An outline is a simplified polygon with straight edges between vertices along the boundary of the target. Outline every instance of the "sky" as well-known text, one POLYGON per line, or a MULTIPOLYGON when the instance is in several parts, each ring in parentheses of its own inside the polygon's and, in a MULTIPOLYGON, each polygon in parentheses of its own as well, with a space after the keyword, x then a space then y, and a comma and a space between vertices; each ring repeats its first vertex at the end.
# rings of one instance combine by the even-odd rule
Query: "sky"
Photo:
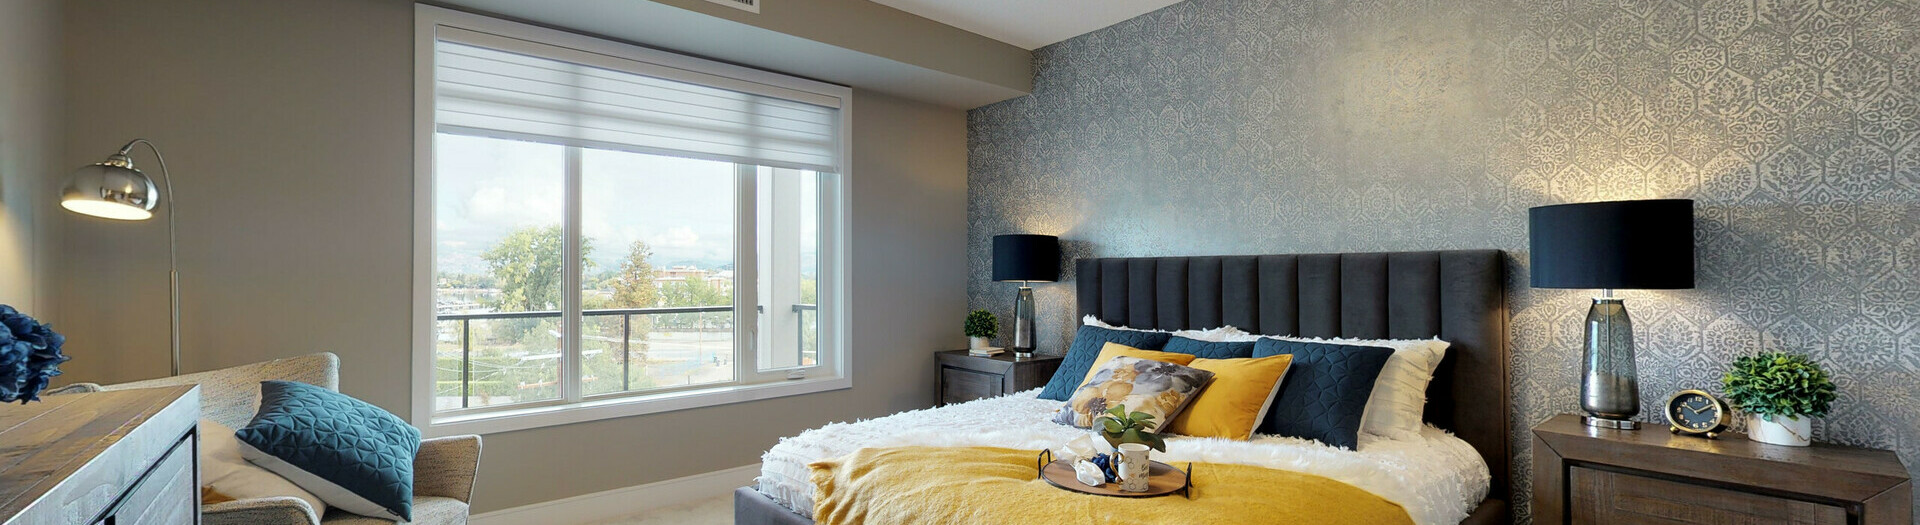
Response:
MULTIPOLYGON (((653 251, 655 265, 692 264, 707 268, 733 264, 734 164, 722 162, 588 149, 582 154, 582 228, 595 247, 589 258, 598 265, 595 272, 618 268, 634 240, 646 241, 653 251)), ((481 254, 512 230, 530 226, 559 225, 564 219, 564 146, 457 135, 439 134, 435 142, 435 172, 436 256, 440 272, 484 273, 488 270, 481 254)))

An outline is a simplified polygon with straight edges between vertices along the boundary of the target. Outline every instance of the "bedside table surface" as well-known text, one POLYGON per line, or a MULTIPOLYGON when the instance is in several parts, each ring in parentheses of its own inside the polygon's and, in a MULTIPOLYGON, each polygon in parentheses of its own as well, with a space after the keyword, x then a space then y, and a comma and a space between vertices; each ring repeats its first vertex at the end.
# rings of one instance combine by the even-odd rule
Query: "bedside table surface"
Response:
POLYGON ((1601 439, 1620 445, 1643 447, 1683 454, 1695 453, 1709 454, 1724 460, 1755 461, 1775 463, 1779 466, 1808 466, 1830 471, 1844 472, 1866 477, 1884 478, 1888 485, 1910 478, 1895 452, 1818 442, 1806 447, 1790 447, 1751 441, 1745 433, 1727 432, 1714 439, 1671 433, 1664 424, 1643 424, 1641 430, 1629 431, 1591 427, 1582 423, 1579 416, 1564 414, 1550 419, 1534 428, 1534 434, 1543 436, 1551 445, 1557 441, 1550 436, 1560 436, 1601 439))
POLYGON ((1009 363, 1027 363, 1054 360, 1052 361, 1062 360, 1064 356, 1057 355, 1037 354, 1030 358, 1015 358, 1012 351, 1008 350, 992 356, 973 355, 966 349, 940 351, 936 353, 949 356, 964 357, 997 361, 1009 363))

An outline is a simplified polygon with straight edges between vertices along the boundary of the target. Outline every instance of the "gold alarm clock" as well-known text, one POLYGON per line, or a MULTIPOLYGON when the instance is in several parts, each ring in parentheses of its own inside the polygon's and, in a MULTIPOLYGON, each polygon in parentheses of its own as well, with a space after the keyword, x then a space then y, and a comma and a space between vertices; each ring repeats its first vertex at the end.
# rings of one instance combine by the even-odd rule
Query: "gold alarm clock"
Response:
POLYGON ((1726 404, 1709 393, 1699 390, 1688 389, 1677 392, 1666 402, 1666 411, 1671 433, 1702 436, 1710 439, 1717 438, 1720 433, 1728 429, 1731 421, 1731 413, 1726 404))

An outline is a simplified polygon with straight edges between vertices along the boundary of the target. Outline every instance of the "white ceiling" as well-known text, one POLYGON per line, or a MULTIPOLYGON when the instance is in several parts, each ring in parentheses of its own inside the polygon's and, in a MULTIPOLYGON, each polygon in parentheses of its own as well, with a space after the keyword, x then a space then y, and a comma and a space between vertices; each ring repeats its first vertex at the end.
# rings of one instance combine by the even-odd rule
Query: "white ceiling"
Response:
POLYGON ((1097 30, 1176 3, 1182 0, 872 0, 878 3, 1026 49, 1031 50, 1097 30))

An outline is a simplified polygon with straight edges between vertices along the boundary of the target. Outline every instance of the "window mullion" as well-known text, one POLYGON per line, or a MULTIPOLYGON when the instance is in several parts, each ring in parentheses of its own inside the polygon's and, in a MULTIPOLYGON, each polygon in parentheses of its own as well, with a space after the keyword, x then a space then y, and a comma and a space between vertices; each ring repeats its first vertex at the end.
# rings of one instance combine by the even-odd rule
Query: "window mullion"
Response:
POLYGON ((735 184, 736 211, 735 226, 735 272, 734 297, 736 318, 735 353, 735 382, 751 382, 759 367, 761 338, 769 334, 760 334, 760 300, 758 296, 758 233, 756 185, 757 166, 736 163, 735 184))
POLYGON ((581 228, 582 220, 582 148, 568 147, 565 155, 563 248, 562 311, 563 352, 561 368, 561 397, 571 404, 583 398, 582 378, 583 374, 582 339, 584 318, 582 312, 583 233, 581 228))

